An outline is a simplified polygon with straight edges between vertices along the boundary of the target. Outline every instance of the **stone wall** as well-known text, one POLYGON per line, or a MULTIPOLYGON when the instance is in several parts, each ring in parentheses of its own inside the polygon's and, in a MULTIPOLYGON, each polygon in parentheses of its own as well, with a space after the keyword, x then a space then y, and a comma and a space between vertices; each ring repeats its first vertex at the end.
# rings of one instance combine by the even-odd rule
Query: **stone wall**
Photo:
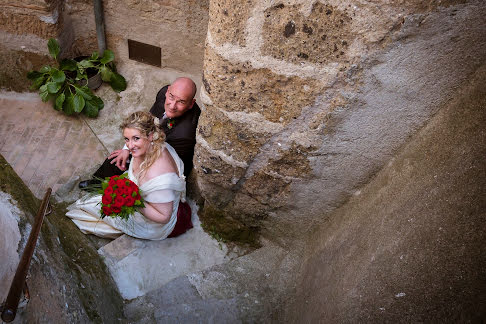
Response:
MULTIPOLYGON (((44 218, 27 274, 26 283, 29 293, 25 301, 22 295, 14 323, 102 323, 116 319, 120 322, 123 317, 123 301, 102 259, 97 252, 97 248, 87 236, 81 233, 71 220, 65 216, 66 210, 65 205, 56 204, 51 200, 48 207, 49 213, 44 218)), ((20 259, 23 253, 41 204, 7 162, 0 154, 0 240, 2 244, 0 250, 2 261, 0 268, 0 302, 5 302, 20 259)))
MULTIPOLYGON (((103 2, 105 22, 105 28, 108 47, 114 51, 118 61, 128 61, 128 48, 127 39, 130 39, 162 48, 162 68, 168 68, 186 72, 192 74, 202 72, 204 41, 207 29, 208 11, 208 2, 192 0, 182 1, 143 1, 125 0, 119 1, 109 0, 103 2)), ((76 39, 75 50, 80 53, 89 53, 97 49, 96 32, 92 1, 66 0, 67 13, 72 23, 76 39)))
POLYGON ((58 38, 64 25, 62 1, 53 0, 13 1, 2 0, 0 3, 0 58, 0 88, 20 91, 29 89, 30 85, 26 77, 26 72, 32 69, 38 69, 50 60, 47 56, 47 40, 51 37, 58 38))
POLYGON ((305 235, 310 228, 325 221, 325 215, 355 195, 394 155, 401 146, 437 112, 439 106, 453 97, 458 86, 482 65, 486 59, 485 20, 486 7, 482 1, 406 1, 274 1, 255 0, 245 2, 211 1, 205 53, 202 99, 206 109, 201 116, 197 142, 195 163, 199 188, 207 204, 222 211, 250 227, 263 228, 267 238, 285 242, 286 238, 305 235))
MULTIPOLYGON (((58 39, 64 52, 64 56, 88 55, 98 48, 94 15, 93 2, 85 0, 44 0, 12 1, 0 0, 0 53, 3 59, 0 63, 0 88, 18 91, 28 90, 30 85, 25 76, 26 72, 32 69, 37 69, 49 62, 47 47, 47 40, 52 37, 58 39)), ((103 1, 107 47, 115 52, 116 60, 123 73, 125 63, 129 62, 127 38, 162 48, 162 69, 171 69, 193 75, 200 75, 202 70, 204 41, 206 35, 208 16, 208 1, 134 1, 130 0, 118 1, 103 1)), ((161 68, 149 66, 151 72, 158 72, 161 68)), ((125 70, 132 69, 132 65, 125 70)))
POLYGON ((455 98, 445 104, 439 111, 361 191, 360 195, 353 197, 343 206, 332 213, 327 223, 307 235, 307 244, 301 254, 304 260, 294 282, 297 290, 289 305, 281 306, 279 318, 288 323, 481 323, 486 317, 486 258, 483 242, 486 238, 486 165, 483 160, 486 153, 486 134, 484 127, 486 120, 486 64, 474 76, 460 85, 455 98))

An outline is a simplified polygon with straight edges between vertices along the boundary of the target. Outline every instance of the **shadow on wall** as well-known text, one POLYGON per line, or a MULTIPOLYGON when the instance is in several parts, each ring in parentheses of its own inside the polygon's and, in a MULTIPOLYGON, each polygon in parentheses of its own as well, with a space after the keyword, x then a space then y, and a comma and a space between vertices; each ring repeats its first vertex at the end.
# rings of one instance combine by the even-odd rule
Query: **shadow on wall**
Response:
POLYGON ((314 323, 324 321, 331 323, 356 322, 480 322, 486 318, 486 258, 483 247, 486 239, 486 198, 483 191, 486 186, 486 133, 483 128, 486 123, 486 88, 486 66, 482 67, 471 81, 458 92, 458 98, 439 112, 361 193, 331 215, 329 223, 317 230, 308 242, 306 261, 302 268, 298 284, 300 290, 286 315, 294 322, 314 323))

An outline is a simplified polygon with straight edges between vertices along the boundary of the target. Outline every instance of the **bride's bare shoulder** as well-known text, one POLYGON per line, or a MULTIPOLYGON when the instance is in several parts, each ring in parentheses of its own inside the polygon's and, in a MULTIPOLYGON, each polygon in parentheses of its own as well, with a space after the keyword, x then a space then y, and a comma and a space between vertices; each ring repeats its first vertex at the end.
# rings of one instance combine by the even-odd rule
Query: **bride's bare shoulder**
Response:
POLYGON ((147 171, 146 176, 147 180, 148 180, 166 173, 177 173, 177 167, 172 157, 168 151, 164 148, 161 155, 152 165, 147 171))

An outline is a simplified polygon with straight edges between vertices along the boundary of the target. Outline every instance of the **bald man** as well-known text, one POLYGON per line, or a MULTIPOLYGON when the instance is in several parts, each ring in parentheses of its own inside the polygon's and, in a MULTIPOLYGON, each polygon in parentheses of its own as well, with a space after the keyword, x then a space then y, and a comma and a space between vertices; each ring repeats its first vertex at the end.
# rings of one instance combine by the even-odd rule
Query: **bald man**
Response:
MULTIPOLYGON (((152 114, 160 119, 161 125, 166 135, 166 141, 174 148, 184 164, 184 173, 187 177, 193 168, 193 159, 197 125, 201 111, 196 102, 195 96, 197 88, 194 82, 188 78, 182 77, 177 79, 170 85, 164 86, 157 94, 155 102, 150 110, 152 114)), ((128 169, 129 151, 125 146, 123 149, 112 152, 97 171, 94 173, 94 177, 103 178, 115 175, 120 175, 128 169)), ((85 189, 89 184, 96 183, 96 180, 86 180, 79 183, 80 189, 85 189)))

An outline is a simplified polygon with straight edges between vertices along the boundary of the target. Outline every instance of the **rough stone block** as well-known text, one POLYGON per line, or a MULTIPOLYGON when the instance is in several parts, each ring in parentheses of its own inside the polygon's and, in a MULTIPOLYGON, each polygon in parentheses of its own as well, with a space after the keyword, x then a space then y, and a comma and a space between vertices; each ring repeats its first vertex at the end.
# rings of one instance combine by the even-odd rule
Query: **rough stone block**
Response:
POLYGON ((251 8, 247 3, 241 1, 223 0, 221 1, 211 1, 209 9, 209 15, 211 23, 208 29, 209 31, 214 37, 219 44, 228 43, 236 44, 241 46, 245 46, 245 31, 247 20, 250 16, 251 8))
POLYGON ((199 124, 199 133, 212 150, 220 151, 229 158, 235 160, 236 164, 245 164, 253 158, 258 152, 261 146, 265 143, 266 139, 271 133, 267 132, 262 134, 254 132, 248 125, 239 123, 232 121, 220 111, 210 106, 208 106, 204 114, 200 117, 199 124))
POLYGON ((346 9, 341 10, 330 5, 317 2, 313 5, 309 15, 304 15, 301 11, 301 5, 285 5, 281 3, 269 8, 265 12, 264 29, 262 33, 264 40, 262 54, 267 55, 293 63, 310 62, 318 64, 325 64, 331 62, 346 62, 347 58, 346 53, 349 45, 356 36, 351 31, 350 23, 352 19, 352 13, 348 13, 346 9))
POLYGON ((307 79, 295 76, 288 76, 277 74, 266 68, 253 68, 249 62, 231 62, 225 59, 208 46, 205 55, 204 80, 205 89, 215 106, 228 111, 234 111, 250 113, 258 113, 265 117, 270 122, 286 124, 299 115, 304 107, 311 105, 318 94, 322 92, 324 87, 318 79, 307 79))

